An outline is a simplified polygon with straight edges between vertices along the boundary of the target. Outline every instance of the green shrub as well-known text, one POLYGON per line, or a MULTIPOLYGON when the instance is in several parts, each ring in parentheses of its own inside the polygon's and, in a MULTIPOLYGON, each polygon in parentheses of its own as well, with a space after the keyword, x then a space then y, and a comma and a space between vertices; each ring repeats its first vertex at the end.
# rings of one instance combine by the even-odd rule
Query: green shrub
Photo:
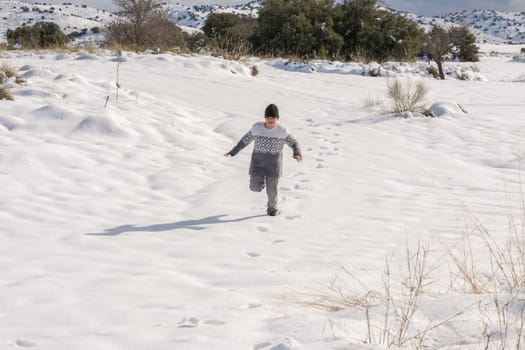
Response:
POLYGON ((8 45, 12 47, 18 44, 23 48, 30 49, 56 47, 63 47, 70 39, 64 34, 56 23, 50 22, 39 22, 31 26, 25 26, 19 27, 14 30, 8 30, 7 35, 8 45))
POLYGON ((216 13, 209 16, 203 27, 203 31, 206 36, 206 46, 212 51, 218 51, 219 54, 224 54, 224 52, 236 55, 243 55, 250 54, 252 50, 252 45, 249 40, 253 34, 256 24, 256 20, 250 17, 236 15, 229 13, 216 13))
POLYGON ((417 24, 411 21, 387 11, 377 8, 377 0, 356 0, 352 1, 345 1, 336 5, 334 12, 334 29, 344 40, 342 51, 345 57, 351 57, 364 48, 373 60, 382 61, 391 59, 402 60, 413 60, 419 52, 423 33, 417 24))
POLYGON ((334 7, 332 0, 264 0, 261 6, 257 20, 257 24, 252 41, 257 51, 266 54, 291 56, 308 58, 315 57, 336 57, 343 44, 343 38, 334 31, 333 11, 334 7))
POLYGON ((372 60, 383 61, 390 59, 413 60, 420 50, 422 31, 416 23, 399 16, 378 8, 376 0, 361 0, 345 1, 336 3, 332 0, 264 0, 260 8, 256 27, 252 41, 257 51, 269 54, 291 56, 307 58, 337 58, 350 59, 358 54, 364 47, 372 60))
POLYGON ((459 59, 461 61, 465 61, 476 62, 480 60, 478 56, 479 50, 475 43, 476 43, 476 39, 475 35, 471 33, 467 27, 453 27, 448 30, 448 33, 452 47, 450 50, 454 57, 459 59))

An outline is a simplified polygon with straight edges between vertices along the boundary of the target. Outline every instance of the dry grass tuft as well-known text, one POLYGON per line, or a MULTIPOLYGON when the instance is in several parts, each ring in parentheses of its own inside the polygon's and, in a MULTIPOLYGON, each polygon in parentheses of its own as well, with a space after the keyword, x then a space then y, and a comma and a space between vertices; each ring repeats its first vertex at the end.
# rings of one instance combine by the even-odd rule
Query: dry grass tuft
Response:
POLYGON ((10 101, 14 100, 12 96, 9 92, 5 86, 1 85, 0 86, 0 100, 10 100, 10 101))
POLYGON ((11 78, 16 84, 20 84, 24 83, 23 78, 16 74, 16 70, 12 67, 6 63, 3 63, 0 67, 0 100, 14 100, 13 97, 8 90, 6 84, 11 78))
POLYGON ((426 108, 424 104, 424 100, 428 91, 426 87, 422 81, 416 81, 408 79, 404 83, 398 78, 387 81, 387 95, 392 103, 391 113, 414 112, 418 112, 422 113, 425 112, 426 108))

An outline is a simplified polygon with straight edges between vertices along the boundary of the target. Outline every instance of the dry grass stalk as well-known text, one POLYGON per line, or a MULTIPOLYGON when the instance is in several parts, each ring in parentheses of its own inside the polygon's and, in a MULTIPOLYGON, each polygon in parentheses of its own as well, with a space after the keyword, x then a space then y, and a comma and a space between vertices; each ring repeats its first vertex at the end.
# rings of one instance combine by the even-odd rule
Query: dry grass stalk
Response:
POLYGON ((458 271, 458 275, 471 287, 471 291, 485 294, 487 302, 479 307, 481 321, 484 325, 484 330, 482 334, 486 350, 493 349, 501 350, 514 349, 521 349, 525 326, 525 304, 522 294, 525 287, 525 203, 524 192, 520 191, 521 195, 519 208, 513 208, 507 196, 508 220, 508 231, 507 240, 503 243, 493 235, 470 210, 463 205, 469 224, 474 227, 468 233, 461 257, 450 250, 448 251, 458 271), (471 242, 471 236, 480 238, 482 252, 477 254, 482 260, 476 261, 471 242), (484 282, 480 278, 479 265, 488 260, 489 266, 484 273, 485 277, 484 282), (519 211, 519 215, 515 214, 519 211))
MULTIPOLYGON (((414 328, 414 318, 420 307, 422 298, 427 288, 433 281, 430 277, 430 273, 436 268, 429 263, 430 246, 419 243, 413 251, 407 248, 404 262, 400 266, 400 275, 394 278, 391 271, 392 258, 387 256, 382 277, 382 290, 378 291, 363 286, 366 292, 360 295, 352 294, 338 285, 335 279, 326 290, 316 293, 313 299, 302 304, 319 310, 331 312, 343 310, 349 308, 358 308, 363 310, 366 323, 366 333, 362 339, 363 343, 371 344, 376 343, 391 347, 415 347, 422 348, 427 341, 427 336, 429 332, 444 324, 463 312, 462 311, 441 322, 430 322, 423 330, 414 328), (383 316, 380 327, 374 320, 372 310, 379 308, 383 308, 383 316)), ((361 283, 351 272, 345 270, 351 278, 361 283)))
POLYGON ((451 283, 451 289, 454 290, 458 279, 462 280, 468 287, 467 292, 475 294, 482 294, 486 293, 490 290, 486 285, 487 282, 483 280, 481 272, 477 270, 478 266, 473 259, 471 236, 470 234, 465 234, 462 247, 457 251, 454 250, 446 245, 446 243, 442 242, 448 255, 452 259, 453 268, 450 268, 451 274, 455 275, 451 283), (452 271, 458 271, 453 273, 452 271))
POLYGON ((373 292, 368 292, 363 295, 356 295, 345 292, 339 285, 337 280, 332 280, 327 288, 322 291, 316 291, 307 295, 310 300, 302 301, 301 304, 317 310, 329 312, 335 312, 354 307, 366 307, 368 299, 373 292))
POLYGON ((509 230, 508 241, 504 244, 498 243, 487 229, 470 210, 465 209, 469 218, 474 225, 476 233, 481 239, 484 245, 485 251, 493 265, 491 279, 503 284, 506 290, 511 291, 518 287, 525 287, 525 235, 523 231, 524 226, 523 222, 518 226, 512 216, 508 217, 509 223, 509 230))

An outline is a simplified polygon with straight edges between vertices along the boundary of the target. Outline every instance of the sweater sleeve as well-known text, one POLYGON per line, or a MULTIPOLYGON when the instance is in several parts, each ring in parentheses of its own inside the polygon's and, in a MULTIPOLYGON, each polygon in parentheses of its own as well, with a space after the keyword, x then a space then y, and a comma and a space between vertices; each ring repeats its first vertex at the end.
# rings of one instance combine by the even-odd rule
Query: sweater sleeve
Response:
POLYGON ((254 137, 252 131, 250 130, 249 132, 245 134, 233 149, 229 152, 231 156, 234 156, 244 148, 250 143, 253 141, 254 137))
POLYGON ((299 155, 301 156, 301 152, 300 147, 296 139, 290 134, 289 133, 285 139, 285 142, 288 146, 292 148, 294 156, 299 155))

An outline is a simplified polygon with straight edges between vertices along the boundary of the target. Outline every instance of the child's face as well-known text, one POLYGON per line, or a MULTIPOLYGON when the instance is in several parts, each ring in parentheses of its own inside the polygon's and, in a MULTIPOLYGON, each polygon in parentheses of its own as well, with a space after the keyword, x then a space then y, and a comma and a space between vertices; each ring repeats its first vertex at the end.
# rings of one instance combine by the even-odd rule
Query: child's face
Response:
POLYGON ((277 124, 278 118, 272 117, 265 117, 265 127, 268 128, 272 128, 277 124))

